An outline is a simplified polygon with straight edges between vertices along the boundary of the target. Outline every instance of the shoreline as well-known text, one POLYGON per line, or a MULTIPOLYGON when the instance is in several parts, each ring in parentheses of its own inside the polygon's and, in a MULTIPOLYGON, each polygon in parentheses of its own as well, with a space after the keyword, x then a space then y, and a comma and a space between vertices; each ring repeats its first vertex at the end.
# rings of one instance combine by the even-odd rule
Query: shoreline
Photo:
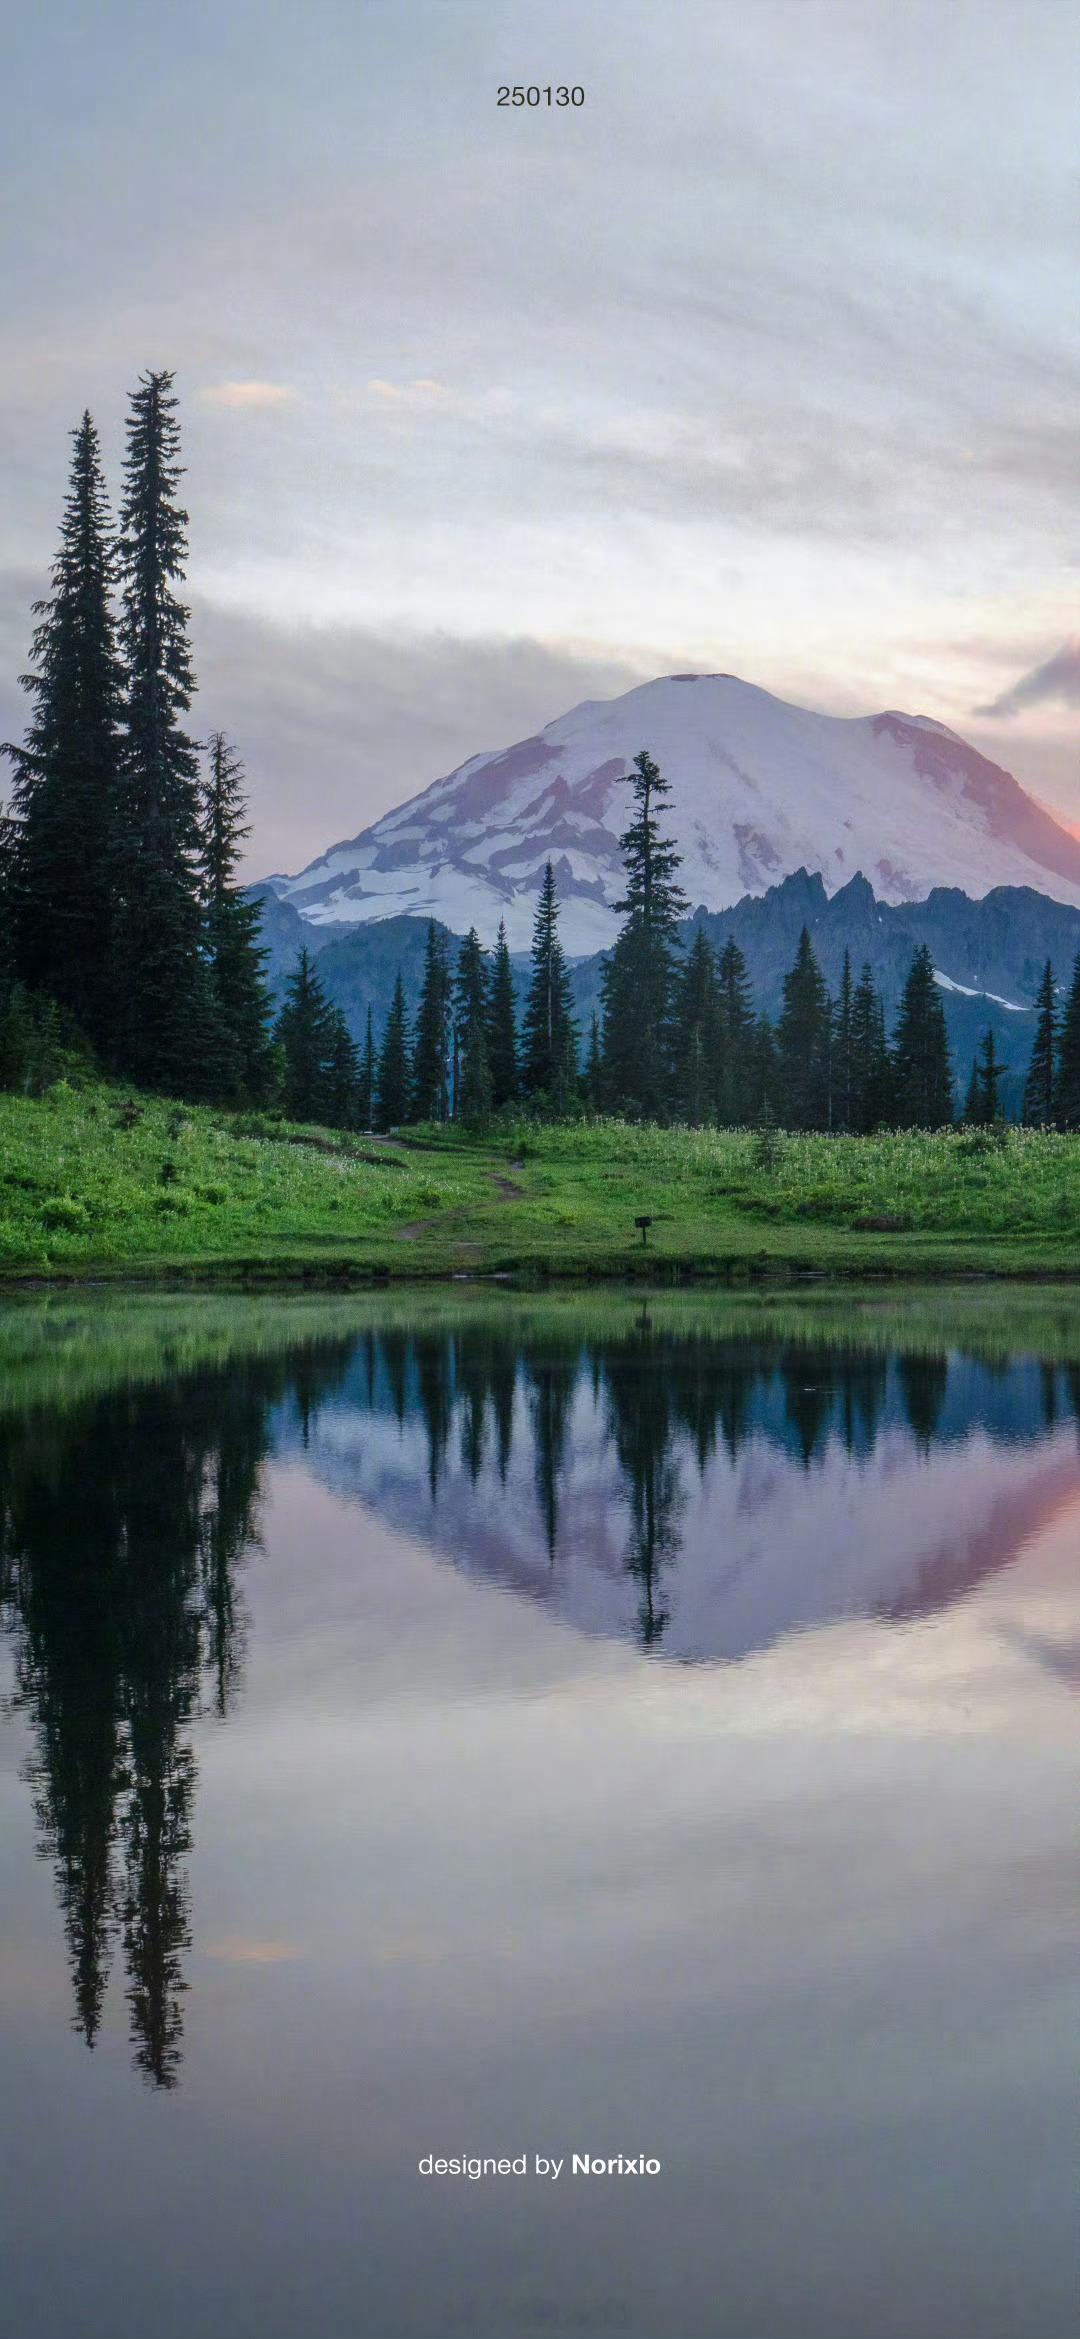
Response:
POLYGON ((639 1267, 624 1260, 560 1266, 533 1259, 498 1267, 431 1262, 402 1264, 340 1260, 323 1264, 300 1258, 249 1261, 241 1257, 185 1262, 181 1259, 68 1262, 53 1269, 26 1265, 0 1270, 0 1298, 28 1293, 71 1291, 290 1293, 302 1289, 332 1294, 474 1289, 487 1292, 548 1293, 712 1293, 737 1295, 766 1291, 791 1292, 834 1287, 859 1292, 923 1289, 1001 1290, 1013 1286, 1080 1291, 1080 1256, 1063 1263, 1017 1258, 973 1267, 955 1252, 930 1261, 922 1251, 915 1258, 848 1262, 793 1258, 782 1253, 748 1259, 743 1255, 711 1261, 670 1255, 639 1267))

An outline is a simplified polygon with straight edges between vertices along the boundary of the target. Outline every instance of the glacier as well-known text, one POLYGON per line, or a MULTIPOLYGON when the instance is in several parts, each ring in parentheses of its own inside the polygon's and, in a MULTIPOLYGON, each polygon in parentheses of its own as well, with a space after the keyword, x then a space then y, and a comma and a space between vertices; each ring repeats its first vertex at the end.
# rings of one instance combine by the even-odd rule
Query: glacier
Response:
POLYGON ((587 700, 527 740, 473 757, 405 804, 323 853, 295 876, 276 876, 265 883, 313 926, 342 927, 403 914, 438 919, 460 934, 473 925, 488 943, 503 918, 512 950, 528 947, 543 864, 551 858, 558 877, 563 945, 575 957, 605 949, 617 930, 623 876, 618 840, 631 812, 628 775, 634 755, 646 746, 673 785, 667 825, 682 850, 681 881, 691 906, 717 911, 802 869, 820 876, 830 896, 861 871, 880 899, 897 906, 949 885, 979 900, 997 886, 1028 886, 1072 906, 1080 905, 1080 842, 1005 771, 935 719, 893 711, 841 718, 798 707, 732 675, 662 676, 608 701, 587 700))

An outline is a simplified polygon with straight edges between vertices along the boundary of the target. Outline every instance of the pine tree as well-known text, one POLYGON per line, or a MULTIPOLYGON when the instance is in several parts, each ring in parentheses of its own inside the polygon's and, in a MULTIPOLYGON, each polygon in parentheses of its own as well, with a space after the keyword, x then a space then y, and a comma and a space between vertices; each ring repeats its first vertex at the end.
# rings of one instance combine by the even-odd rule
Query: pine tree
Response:
POLYGON ((678 1119, 700 1127, 713 1118, 717 1049, 718 1004, 714 955, 703 927, 699 926, 676 983, 673 1013, 673 1106, 678 1119))
POLYGON ((831 1007, 827 990, 807 929, 803 927, 794 964, 783 983, 783 1005, 777 1028, 778 1081, 781 1119, 791 1129, 822 1129, 828 1124, 831 1007))
POLYGON ((481 1120, 492 1110, 493 1088, 488 1041, 488 973, 486 956, 473 927, 461 945, 455 982, 454 1013, 456 1077, 454 1099, 455 1116, 469 1123, 481 1120))
POLYGON ((417 1016, 412 1071, 412 1119, 423 1121, 445 1121, 449 1115, 451 1012, 451 982, 445 940, 432 920, 428 927, 424 974, 417 1016))
POLYGON ((377 1074, 372 1012, 370 1004, 367 1009, 364 1047, 360 1056, 357 1095, 357 1125, 360 1129, 369 1131, 373 1129, 377 1074))
POLYGON ((359 1054, 341 1009, 331 1006, 328 1011, 328 1037, 325 1061, 325 1118, 332 1127, 350 1129, 360 1125, 359 1100, 361 1066, 359 1054))
POLYGON ((409 1118, 412 1087, 412 1075, 408 1024, 403 979, 398 973, 379 1058, 377 1082, 377 1125, 384 1131, 404 1124, 409 1118))
POLYGON ((222 1033, 225 1068, 222 1093, 257 1100, 265 1096, 269 1084, 270 1064, 267 1030, 269 1003, 263 974, 267 953, 260 945, 261 912, 258 904, 249 900, 235 878, 243 839, 249 832, 243 788, 243 765, 220 730, 208 740, 209 766, 201 790, 200 856, 206 949, 222 1033))
POLYGON ((599 1113, 603 1109, 604 1093, 603 1058, 599 1019, 594 1010, 590 1023, 590 1031, 583 1078, 583 1088, 585 1100, 593 1112, 599 1113))
POLYGON ((307 947, 301 949, 295 969, 286 986, 286 996, 274 1033, 284 1058, 283 1104, 287 1117, 299 1121, 323 1121, 330 1116, 330 1061, 334 1037, 333 1014, 307 947))
POLYGON ((1069 993, 1062 1013, 1057 1049, 1056 1074, 1056 1122, 1061 1129, 1070 1130, 1080 1129, 1080 952, 1074 963, 1069 993))
POLYGON ((634 758, 634 771, 626 777, 634 792, 635 816, 620 840, 626 876, 626 895, 616 906, 626 921, 603 969, 605 1079, 615 1107, 645 1118, 662 1119, 669 1106, 672 1076, 672 1010, 677 964, 675 930, 688 905, 675 877, 681 858, 673 842, 660 834, 657 809, 670 794, 670 784, 645 749, 634 758))
POLYGON ((518 1047, 513 974, 504 921, 500 921, 488 993, 487 1038, 494 1110, 516 1102, 519 1092, 518 1047))
POLYGON ((1056 1081, 1057 1018, 1056 988, 1052 965, 1047 959, 1036 1000, 1038 1020, 1035 1039, 1023 1096, 1023 1118, 1026 1125, 1046 1128, 1053 1127, 1057 1110, 1056 1081))
POLYGON ((858 1134, 868 1134, 889 1123, 892 1113, 892 1070, 886 1037, 883 1005, 874 985, 871 966, 868 962, 863 965, 852 999, 851 1016, 851 1128, 858 1134))
POLYGON ((854 1127, 855 1099, 854 992, 849 951, 845 948, 840 987, 833 1012, 831 1091, 832 1106, 831 1125, 836 1131, 847 1132, 854 1127))
POLYGON ((572 1013, 570 984, 558 932, 558 906, 553 865, 547 862, 534 924, 532 947, 532 970, 524 1020, 521 1071, 522 1088, 529 1097, 546 1100, 549 1109, 556 1114, 564 1112, 575 1086, 577 1067, 577 1030, 572 1013))
POLYGON ((962 1122, 965 1128, 980 1126, 982 1121, 982 1102, 977 1055, 973 1060, 962 1115, 962 1122))
POLYGON ((34 703, 25 744, 4 750, 15 760, 14 808, 17 815, 11 901, 16 970, 30 987, 42 989, 67 1007, 94 1041, 103 1041, 109 1018, 110 854, 119 745, 121 672, 110 600, 114 560, 108 504, 94 423, 86 412, 73 437, 74 453, 50 595, 34 604, 33 671, 21 678, 34 703))
POLYGON ((934 1129, 952 1121, 954 1108, 953 1076, 944 1014, 929 949, 924 943, 916 949, 903 994, 893 1047, 896 1117, 898 1126, 934 1129))
POLYGON ((119 557, 122 592, 121 646, 127 677, 112 863, 115 915, 111 991, 112 1054, 121 1068, 145 1085, 202 1093, 212 1088, 221 1066, 220 1031, 202 948, 202 913, 198 877, 201 812, 196 748, 182 724, 195 690, 187 634, 189 612, 172 589, 184 574, 187 515, 177 504, 179 433, 170 372, 150 372, 131 397, 119 557))
POLYGON ((990 1125, 1002 1118, 999 1089, 1008 1067, 999 1060, 993 1030, 989 1028, 978 1048, 974 1076, 977 1088, 978 1120, 983 1127, 990 1125))
POLYGON ((15 938, 16 836, 17 824, 0 803, 0 1001, 8 996, 16 978, 15 938))
POLYGON ((768 1016, 763 1013, 757 1017, 750 1035, 747 1052, 747 1120, 753 1123, 775 1123, 779 1098, 779 1069, 776 1036, 768 1016))
POLYGON ((717 1022, 714 1088, 717 1113, 721 1126, 737 1126, 755 1116, 761 1101, 754 1095, 755 1075, 753 1064, 755 1018, 752 991, 745 958, 734 937, 729 937, 720 955, 717 972, 717 1022))

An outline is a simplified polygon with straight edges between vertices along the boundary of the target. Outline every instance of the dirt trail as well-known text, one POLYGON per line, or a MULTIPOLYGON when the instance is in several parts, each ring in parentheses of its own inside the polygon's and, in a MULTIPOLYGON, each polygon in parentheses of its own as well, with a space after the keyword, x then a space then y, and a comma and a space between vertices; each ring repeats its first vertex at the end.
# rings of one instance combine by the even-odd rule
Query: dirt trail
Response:
MULTIPOLYGON (((393 1240, 413 1242, 436 1226, 446 1231, 452 1228, 454 1222, 468 1216, 468 1205, 454 1212, 427 1217, 394 1230, 393 1240)), ((495 1189, 496 1200, 502 1205, 525 1198, 525 1189, 512 1178, 492 1173, 490 1182, 495 1189)))

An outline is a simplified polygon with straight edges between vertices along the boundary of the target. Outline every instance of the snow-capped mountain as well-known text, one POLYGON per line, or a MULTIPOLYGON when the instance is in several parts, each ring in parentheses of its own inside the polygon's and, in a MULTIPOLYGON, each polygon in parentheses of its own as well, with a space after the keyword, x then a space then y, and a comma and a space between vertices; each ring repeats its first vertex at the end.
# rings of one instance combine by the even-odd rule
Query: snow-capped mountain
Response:
POLYGON ((618 841, 629 815, 629 790, 621 784, 637 752, 646 746, 672 783, 670 822, 683 854, 681 879, 692 906, 721 909, 801 868, 820 875, 830 895, 860 870, 887 903, 915 900, 935 886, 954 886, 979 899, 996 885, 1031 886, 1066 903, 1080 904, 1080 842, 1032 799, 1015 779, 935 720, 891 712, 848 720, 810 712, 726 674, 663 677, 609 701, 588 701, 507 750, 475 756, 414 799, 314 861, 296 877, 269 880, 275 892, 315 925, 348 925, 402 914, 437 917, 459 934, 474 924, 487 942, 504 916, 512 949, 527 947, 544 862, 553 860, 559 881, 564 947, 575 956, 606 947, 615 933, 622 878, 618 841))

